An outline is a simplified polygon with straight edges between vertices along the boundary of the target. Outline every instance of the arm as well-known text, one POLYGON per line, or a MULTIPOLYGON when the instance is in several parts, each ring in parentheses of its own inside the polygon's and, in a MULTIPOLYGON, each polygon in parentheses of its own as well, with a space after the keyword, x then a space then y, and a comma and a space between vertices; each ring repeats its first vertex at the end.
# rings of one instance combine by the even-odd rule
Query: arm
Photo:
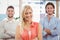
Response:
POLYGON ((11 37, 9 35, 5 34, 5 30, 4 25, 5 25, 5 21, 1 21, 0 24, 0 38, 4 38, 11 37))
POLYGON ((59 32, 60 28, 60 20, 57 20, 56 24, 56 28, 53 30, 51 30, 51 34, 53 35, 57 35, 60 34, 60 30, 59 32))
POLYGON ((10 32, 6 30, 5 33, 7 35, 11 37, 11 38, 15 38, 15 33, 10 32))
POLYGON ((47 32, 45 31, 44 30, 44 19, 43 19, 41 20, 40 21, 40 22, 42 26, 42 35, 45 36, 46 36, 47 32))
POLYGON ((42 28, 40 24, 38 27, 38 40, 43 40, 42 35, 42 28))
POLYGON ((21 27, 17 26, 16 31, 15 40, 20 40, 20 28, 21 27))
POLYGON ((44 31, 47 33, 46 36, 51 35, 51 33, 50 29, 45 28, 44 31))

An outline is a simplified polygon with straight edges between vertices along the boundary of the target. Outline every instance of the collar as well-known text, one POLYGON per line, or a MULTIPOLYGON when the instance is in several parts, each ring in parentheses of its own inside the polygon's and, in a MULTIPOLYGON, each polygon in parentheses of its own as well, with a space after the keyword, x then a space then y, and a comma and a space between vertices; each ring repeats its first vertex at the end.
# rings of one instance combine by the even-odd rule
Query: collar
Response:
POLYGON ((7 18, 5 18, 6 22, 15 22, 15 21, 14 17, 12 20, 10 20, 7 18))

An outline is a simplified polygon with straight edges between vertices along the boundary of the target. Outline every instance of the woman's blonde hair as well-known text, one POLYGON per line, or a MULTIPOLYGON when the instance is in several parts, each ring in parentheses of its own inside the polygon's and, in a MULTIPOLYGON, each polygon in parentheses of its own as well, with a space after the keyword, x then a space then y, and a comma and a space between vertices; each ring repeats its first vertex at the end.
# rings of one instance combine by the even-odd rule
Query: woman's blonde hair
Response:
POLYGON ((24 15, 28 9, 32 10, 32 8, 28 5, 26 5, 23 10, 22 13, 22 17, 24 22, 24 15))
POLYGON ((31 6, 27 5, 25 5, 21 15, 21 21, 20 25, 21 23, 20 27, 21 25, 21 30, 19 31, 23 30, 24 24, 25 24, 24 19, 25 21, 24 16, 24 15, 29 8, 32 12, 32 10, 31 6))

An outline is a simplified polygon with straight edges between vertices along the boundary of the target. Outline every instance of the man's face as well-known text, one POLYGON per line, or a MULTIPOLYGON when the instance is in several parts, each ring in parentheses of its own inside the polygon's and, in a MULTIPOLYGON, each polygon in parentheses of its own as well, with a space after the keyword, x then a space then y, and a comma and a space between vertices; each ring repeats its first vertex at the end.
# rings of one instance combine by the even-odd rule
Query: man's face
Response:
POLYGON ((54 11, 54 9, 52 5, 48 5, 46 8, 46 10, 48 15, 53 15, 54 11))
POLYGON ((8 8, 7 10, 7 14, 9 18, 12 18, 14 15, 14 9, 12 8, 8 8))

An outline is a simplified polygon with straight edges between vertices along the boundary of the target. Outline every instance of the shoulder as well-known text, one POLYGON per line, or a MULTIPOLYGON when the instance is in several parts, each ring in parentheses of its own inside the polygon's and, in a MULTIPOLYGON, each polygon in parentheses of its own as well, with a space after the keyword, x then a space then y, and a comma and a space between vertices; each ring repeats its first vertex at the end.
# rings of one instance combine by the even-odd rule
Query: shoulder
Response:
POLYGON ((32 24, 36 25, 40 24, 37 22, 32 22, 32 24))
POLYGON ((60 19, 56 17, 54 17, 54 19, 56 22, 60 21, 60 19))
POLYGON ((41 25, 41 23, 37 22, 33 22, 31 23, 41 25))
POLYGON ((35 22, 34 21, 32 25, 36 26, 41 27, 41 23, 35 22))
POLYGON ((6 17, 5 19, 3 19, 0 23, 2 24, 6 23, 7 19, 6 17))
POLYGON ((20 29, 20 25, 17 25, 16 28, 16 30, 19 30, 20 29))
POLYGON ((44 22, 47 18, 47 16, 43 17, 41 20, 40 18, 40 22, 44 22))
POLYGON ((1 21, 7 21, 9 19, 5 18, 1 21))
POLYGON ((17 29, 20 29, 21 27, 21 22, 19 22, 17 26, 17 29))

